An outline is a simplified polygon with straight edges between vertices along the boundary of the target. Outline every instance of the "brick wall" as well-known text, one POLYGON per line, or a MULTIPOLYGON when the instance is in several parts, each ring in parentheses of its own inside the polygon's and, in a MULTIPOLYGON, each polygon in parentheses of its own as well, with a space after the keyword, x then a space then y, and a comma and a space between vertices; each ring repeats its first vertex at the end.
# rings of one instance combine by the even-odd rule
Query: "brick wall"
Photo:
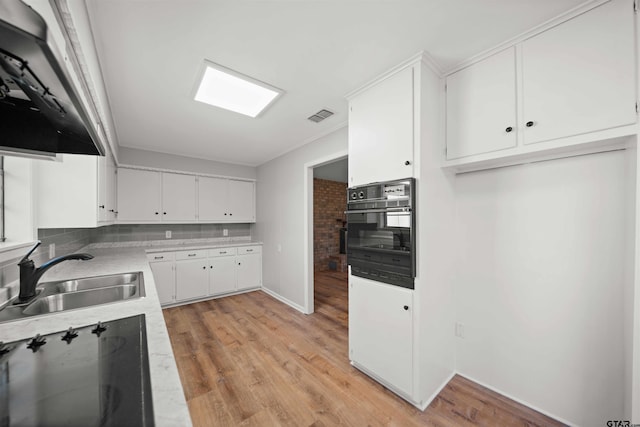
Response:
POLYGON ((339 231, 342 226, 342 221, 345 217, 344 212, 346 208, 347 183, 345 183, 314 178, 314 269, 317 271, 328 270, 329 256, 335 256, 339 255, 339 231))

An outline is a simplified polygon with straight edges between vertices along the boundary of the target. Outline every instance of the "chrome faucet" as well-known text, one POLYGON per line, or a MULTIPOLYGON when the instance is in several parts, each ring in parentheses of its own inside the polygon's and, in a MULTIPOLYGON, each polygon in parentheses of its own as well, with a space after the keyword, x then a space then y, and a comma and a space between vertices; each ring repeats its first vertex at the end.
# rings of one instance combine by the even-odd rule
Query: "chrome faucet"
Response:
POLYGON ((93 258, 93 255, 85 253, 70 254, 51 259, 36 269, 34 262, 29 257, 42 242, 38 240, 36 243, 22 259, 18 264, 20 271, 20 289, 18 298, 14 304, 23 304, 33 299, 36 295, 36 285, 43 274, 50 268, 66 260, 89 260, 93 258))

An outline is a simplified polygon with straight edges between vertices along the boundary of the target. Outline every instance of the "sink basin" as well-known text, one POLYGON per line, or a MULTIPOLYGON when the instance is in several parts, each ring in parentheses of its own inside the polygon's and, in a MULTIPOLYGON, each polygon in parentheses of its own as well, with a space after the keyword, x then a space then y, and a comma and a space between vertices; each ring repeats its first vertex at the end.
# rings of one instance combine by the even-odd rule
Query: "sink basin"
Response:
POLYGON ((53 288, 60 293, 64 293, 90 290, 129 284, 137 285, 139 279, 140 273, 125 273, 113 275, 92 277, 69 280, 61 282, 52 282, 39 285, 38 288, 46 289, 47 288, 53 288))
POLYGON ((90 290, 73 292, 62 293, 38 298, 23 310, 23 314, 28 316, 68 310, 119 301, 139 297, 137 285, 132 284, 126 284, 100 288, 95 288, 90 290))
POLYGON ((36 297, 31 303, 23 305, 8 305, 0 311, 0 322, 14 320, 26 317, 82 308, 139 298, 145 296, 143 276, 141 272, 136 272, 74 279, 70 280, 51 282, 39 284, 36 289, 38 293, 36 297))

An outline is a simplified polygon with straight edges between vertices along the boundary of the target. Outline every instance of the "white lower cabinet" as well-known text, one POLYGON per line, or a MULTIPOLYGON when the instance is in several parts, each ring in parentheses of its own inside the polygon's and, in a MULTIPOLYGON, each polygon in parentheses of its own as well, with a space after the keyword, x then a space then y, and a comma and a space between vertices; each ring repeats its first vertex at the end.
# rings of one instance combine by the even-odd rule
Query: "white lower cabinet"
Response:
POLYGON ((148 258, 153 275, 159 300, 162 305, 174 303, 176 299, 175 257, 173 253, 162 253, 160 254, 150 254, 146 257, 148 258))
POLYGON ((217 248, 187 251, 152 253, 147 255, 153 274, 161 305, 165 305, 212 296, 218 296, 245 290, 259 288, 262 283, 262 271, 261 246, 257 245, 250 246, 217 248))
POLYGON ((358 277, 349 276, 349 358, 355 366, 376 377, 396 391, 409 397, 413 394, 413 290, 372 281, 358 277))
POLYGON ((218 295, 232 292, 236 290, 236 282, 237 278, 236 269, 236 248, 224 248, 209 251, 210 259, 210 268, 209 291, 209 295, 218 295))
POLYGON ((200 250, 198 251, 185 251, 176 253, 176 300, 178 301, 204 297, 208 295, 208 288, 209 270, 207 267, 207 250, 200 250))
POLYGON ((262 258, 259 246, 248 247, 238 248, 237 265, 237 290, 241 290, 259 287, 262 285, 262 258))

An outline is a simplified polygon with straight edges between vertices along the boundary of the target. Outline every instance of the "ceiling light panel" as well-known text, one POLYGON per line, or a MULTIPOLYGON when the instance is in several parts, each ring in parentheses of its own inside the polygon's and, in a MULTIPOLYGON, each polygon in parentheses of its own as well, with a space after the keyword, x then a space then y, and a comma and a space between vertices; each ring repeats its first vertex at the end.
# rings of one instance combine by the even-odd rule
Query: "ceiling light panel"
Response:
POLYGON ((282 90, 242 74, 208 61, 205 61, 194 100, 255 118, 284 93, 282 90))

